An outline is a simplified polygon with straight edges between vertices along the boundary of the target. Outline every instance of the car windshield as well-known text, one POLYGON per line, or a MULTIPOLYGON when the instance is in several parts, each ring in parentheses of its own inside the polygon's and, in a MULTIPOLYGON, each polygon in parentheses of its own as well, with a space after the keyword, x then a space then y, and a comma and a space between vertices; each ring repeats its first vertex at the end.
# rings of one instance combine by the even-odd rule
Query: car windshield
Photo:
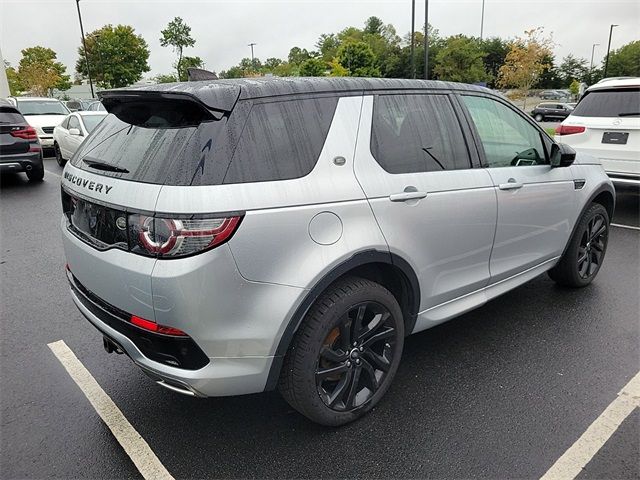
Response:
POLYGON ((52 101, 44 100, 40 101, 32 100, 17 100, 17 107, 23 115, 67 115, 69 111, 61 102, 53 100, 52 101))
POLYGON ((87 131, 87 132, 91 133, 101 121, 107 116, 106 111, 104 115, 83 115, 82 120, 87 131))

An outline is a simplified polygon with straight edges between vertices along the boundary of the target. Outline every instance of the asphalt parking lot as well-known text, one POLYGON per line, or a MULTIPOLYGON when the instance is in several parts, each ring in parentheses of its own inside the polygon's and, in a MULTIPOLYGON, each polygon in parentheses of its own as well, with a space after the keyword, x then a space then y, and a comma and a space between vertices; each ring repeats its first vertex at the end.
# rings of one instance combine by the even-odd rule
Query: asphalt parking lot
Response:
MULTIPOLYGON (((593 285, 581 290, 561 289, 544 275, 476 310, 443 325, 408 338, 398 375, 383 401, 369 416, 340 429, 319 428, 292 410, 276 392, 239 397, 204 399, 188 398, 156 386, 124 356, 105 354, 100 334, 78 313, 67 291, 60 234, 59 167, 51 157, 45 161, 45 183, 31 186, 23 175, 3 175, 0 181, 1 364, 1 469, 3 478, 140 478, 139 471, 47 345, 63 339, 175 478, 352 478, 540 478, 591 425, 640 369, 640 289, 640 230, 612 226, 605 265, 593 285)), ((637 407, 588 463, 578 478, 640 478, 640 415, 637 407)), ((640 227, 640 197, 637 190, 620 190, 614 224, 640 227)))

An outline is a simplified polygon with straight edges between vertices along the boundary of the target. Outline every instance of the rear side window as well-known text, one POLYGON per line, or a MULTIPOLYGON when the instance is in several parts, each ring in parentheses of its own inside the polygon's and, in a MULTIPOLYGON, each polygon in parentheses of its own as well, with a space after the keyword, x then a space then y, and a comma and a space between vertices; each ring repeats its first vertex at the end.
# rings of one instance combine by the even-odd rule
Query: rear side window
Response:
POLYGON ((470 161, 465 141, 456 115, 449 99, 446 95, 384 95, 377 97, 374 109, 372 129, 371 150, 374 157, 386 172, 395 174, 463 169, 470 168, 470 161))
POLYGON ((292 179, 302 177, 310 173, 316 164, 324 144, 337 104, 337 97, 314 98, 254 104, 250 112, 223 183, 241 183, 292 179))
POLYGON ((609 117, 640 116, 640 88, 630 88, 628 89, 604 90, 597 90, 587 93, 578 104, 572 112, 573 116, 596 117, 609 117))

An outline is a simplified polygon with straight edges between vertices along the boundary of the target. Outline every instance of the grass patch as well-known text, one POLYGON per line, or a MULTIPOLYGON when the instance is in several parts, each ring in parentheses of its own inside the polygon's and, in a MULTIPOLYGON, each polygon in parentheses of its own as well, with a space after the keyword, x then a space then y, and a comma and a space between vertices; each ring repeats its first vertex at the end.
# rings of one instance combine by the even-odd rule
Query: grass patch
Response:
POLYGON ((555 134, 555 128, 545 128, 545 131, 553 138, 555 134))

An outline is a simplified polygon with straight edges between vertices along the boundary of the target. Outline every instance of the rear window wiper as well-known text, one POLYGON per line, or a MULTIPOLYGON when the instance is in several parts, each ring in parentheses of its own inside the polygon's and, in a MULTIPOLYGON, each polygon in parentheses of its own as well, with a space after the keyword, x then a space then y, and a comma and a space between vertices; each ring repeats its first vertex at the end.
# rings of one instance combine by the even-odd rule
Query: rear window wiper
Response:
POLYGON ((97 160, 85 158, 81 161, 88 166, 95 169, 100 170, 116 172, 121 173, 129 173, 129 170, 104 162, 97 160))
POLYGON ((623 112, 618 114, 619 117, 628 116, 633 116, 640 115, 640 112, 623 112))

